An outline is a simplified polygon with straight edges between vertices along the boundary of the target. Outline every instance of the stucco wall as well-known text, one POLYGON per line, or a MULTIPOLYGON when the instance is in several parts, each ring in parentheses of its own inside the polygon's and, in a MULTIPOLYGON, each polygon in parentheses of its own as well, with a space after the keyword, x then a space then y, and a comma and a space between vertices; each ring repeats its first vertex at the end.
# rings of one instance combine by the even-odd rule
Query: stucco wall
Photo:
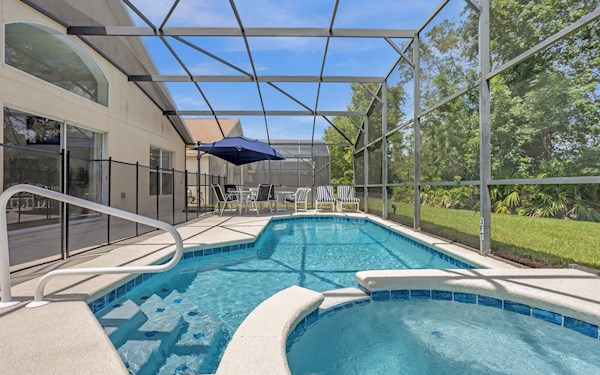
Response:
MULTIPOLYGON (((142 165, 149 165, 149 149, 151 145, 174 152, 174 169, 185 170, 185 144, 172 125, 157 106, 132 82, 128 82, 126 76, 78 38, 72 37, 97 63, 109 82, 109 104, 107 108, 5 64, 4 55, 4 24, 17 21, 26 21, 41 24, 65 33, 65 28, 33 9, 17 0, 1 0, 0 5, 0 17, 3 26, 0 35, 2 42, 0 70, 0 107, 6 106, 90 129, 105 134, 104 158, 111 157, 116 160, 132 163, 138 162, 142 165)), ((113 175, 113 192, 129 191, 126 185, 131 182, 131 175, 123 176, 113 175)), ((143 200, 148 198, 148 173, 140 173, 140 183, 147 187, 140 189, 140 202, 142 207, 146 206, 143 200)), ((0 128, 0 141, 4 138, 0 128)), ((4 115, 0 112, 0 122, 4 115)))
MULTIPOLYGON (((94 130, 107 133, 106 155, 118 160, 148 164, 149 160, 149 146, 153 145, 176 152, 175 161, 175 168, 184 170, 184 144, 171 124, 137 86, 127 80, 125 75, 77 38, 73 37, 94 59, 109 81, 109 104, 108 108, 78 96, 35 77, 4 64, 4 48, 2 48, 2 61, 0 73, 0 101, 5 105, 62 120, 94 130)), ((66 33, 64 28, 21 2, 16 0, 2 0, 2 23, 17 21, 29 21, 45 25, 66 33)), ((4 42, 4 29, 0 37, 4 42)))

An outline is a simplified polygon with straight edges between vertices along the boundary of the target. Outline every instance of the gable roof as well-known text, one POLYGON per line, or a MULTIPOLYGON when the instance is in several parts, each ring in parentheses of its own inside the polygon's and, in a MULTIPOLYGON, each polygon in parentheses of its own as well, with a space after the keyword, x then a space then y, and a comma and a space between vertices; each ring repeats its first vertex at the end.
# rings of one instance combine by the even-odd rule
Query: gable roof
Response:
POLYGON ((240 120, 236 118, 219 118, 219 125, 215 119, 199 118, 194 118, 190 119, 184 119, 184 122, 193 138, 194 142, 207 143, 215 142, 224 138, 219 127, 220 124, 226 137, 243 136, 243 132, 241 127, 240 120))

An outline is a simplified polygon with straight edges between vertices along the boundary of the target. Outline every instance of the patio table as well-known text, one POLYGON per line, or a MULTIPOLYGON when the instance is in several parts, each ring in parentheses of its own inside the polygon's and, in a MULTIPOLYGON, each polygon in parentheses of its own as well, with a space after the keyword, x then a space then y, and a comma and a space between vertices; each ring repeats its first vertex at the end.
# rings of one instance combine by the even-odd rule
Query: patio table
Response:
POLYGON ((238 199, 238 203, 239 215, 243 214, 242 213, 242 204, 245 202, 247 205, 247 197, 252 194, 252 191, 248 189, 239 189, 237 190, 230 190, 229 193, 233 193, 237 195, 238 199))
POLYGON ((292 195, 293 194, 297 192, 294 189, 293 191, 289 190, 277 190, 275 191, 276 201, 276 206, 275 210, 279 212, 279 197, 281 197, 281 199, 283 206, 283 211, 287 211, 285 201, 286 196, 292 195))

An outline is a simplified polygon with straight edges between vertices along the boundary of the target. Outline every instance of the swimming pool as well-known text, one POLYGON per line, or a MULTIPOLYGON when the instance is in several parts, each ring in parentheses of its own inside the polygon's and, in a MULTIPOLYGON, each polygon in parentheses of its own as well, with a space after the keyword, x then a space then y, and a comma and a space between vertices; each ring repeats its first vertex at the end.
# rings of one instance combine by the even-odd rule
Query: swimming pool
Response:
MULTIPOLYGON (((293 374, 438 374, 575 374, 580 375, 600 373, 600 344, 597 339, 560 326, 556 320, 552 323, 546 320, 558 314, 548 313, 544 318, 538 319, 502 308, 502 301, 489 297, 485 300, 488 305, 475 304, 471 301, 463 303, 445 300, 422 299, 417 299, 376 302, 369 300, 347 305, 338 311, 325 314, 306 329, 296 330, 288 340, 288 363, 293 374), (501 302, 493 307, 491 301, 501 302)), ((451 292, 436 291, 439 297, 453 296, 451 292)), ((465 296, 478 296, 471 294, 458 294, 465 296)))
POLYGON ((440 269, 467 268, 471 266, 416 242, 368 220, 326 217, 305 217, 273 220, 254 243, 187 252, 181 263, 171 270, 151 277, 138 277, 90 305, 108 334, 131 373, 155 373, 164 374, 211 373, 215 371, 226 345, 237 328, 248 314, 261 302, 275 293, 292 285, 298 285, 317 291, 323 291, 357 285, 355 273, 360 270, 381 269, 436 268, 440 269))

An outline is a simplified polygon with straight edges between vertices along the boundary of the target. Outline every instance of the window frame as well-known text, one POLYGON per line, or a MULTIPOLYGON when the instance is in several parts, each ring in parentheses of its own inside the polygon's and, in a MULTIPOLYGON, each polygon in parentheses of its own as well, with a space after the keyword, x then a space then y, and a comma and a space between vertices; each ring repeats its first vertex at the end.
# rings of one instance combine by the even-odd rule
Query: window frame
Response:
POLYGON ((19 20, 15 21, 7 21, 1 24, 3 33, 2 38, 3 57, 1 62, 4 66, 22 73, 58 88, 78 97, 105 108, 109 108, 110 94, 110 85, 107 77, 100 65, 88 50, 72 37, 64 32, 46 24, 27 20, 19 20), (46 79, 30 71, 23 69, 8 62, 6 50, 8 46, 7 39, 7 28, 18 24, 23 24, 32 26, 48 33, 48 35, 57 35, 61 37, 65 37, 66 42, 62 41, 64 45, 81 59, 82 62, 94 78, 100 78, 103 80, 95 80, 98 86, 98 90, 94 96, 88 97, 68 88, 46 79), (105 87, 101 87, 104 83, 105 87))
POLYGON ((173 196, 173 188, 171 183, 170 187, 170 191, 164 192, 163 189, 164 180, 163 176, 170 175, 172 180, 174 178, 173 169, 175 152, 171 150, 166 149, 156 146, 150 145, 149 150, 149 196, 153 197, 158 196, 173 196), (158 156, 158 166, 152 166, 152 154, 153 150, 157 150, 159 152, 158 156), (152 175, 158 173, 158 184, 154 193, 152 190, 152 182, 156 180, 156 176, 152 175), (169 168, 164 168, 163 163, 163 157, 167 155, 169 156, 169 168))

